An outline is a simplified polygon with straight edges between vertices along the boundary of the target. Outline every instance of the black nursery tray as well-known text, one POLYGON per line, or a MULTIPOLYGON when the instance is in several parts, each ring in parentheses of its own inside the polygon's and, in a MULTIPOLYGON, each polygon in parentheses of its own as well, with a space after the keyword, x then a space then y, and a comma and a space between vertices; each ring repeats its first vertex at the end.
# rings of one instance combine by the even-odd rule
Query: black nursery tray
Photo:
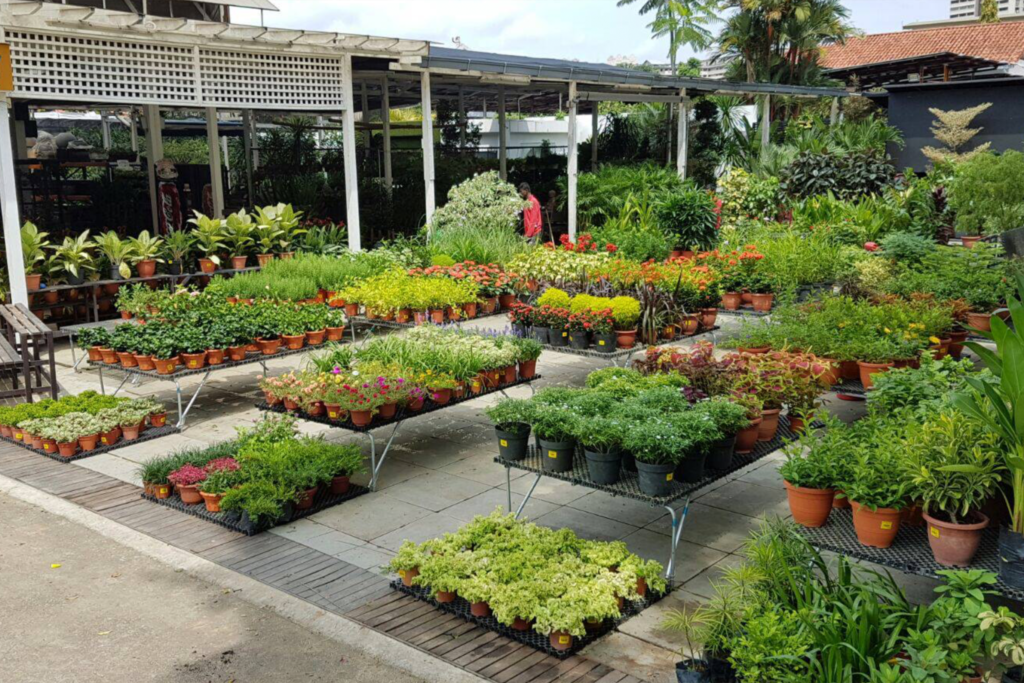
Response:
POLYGON ((410 411, 403 408, 399 409, 394 417, 383 420, 375 418, 373 422, 368 426, 363 427, 354 425, 351 420, 341 421, 331 420, 325 416, 316 417, 294 411, 287 410, 282 404, 271 406, 266 401, 256 404, 256 408, 263 411, 294 415, 300 419, 346 430, 359 433, 365 433, 410 419, 447 408, 519 386, 529 384, 541 379, 541 375, 537 374, 528 379, 519 379, 515 382, 503 385, 499 388, 491 389, 475 394, 471 394, 459 399, 454 398, 446 404, 437 404, 428 398, 420 411, 410 411))
POLYGON ((605 620, 599 628, 593 632, 588 632, 583 638, 574 638, 572 646, 568 650, 558 651, 551 646, 548 636, 539 634, 535 630, 519 631, 501 624, 493 617, 477 617, 471 614, 469 602, 459 596, 453 603, 439 603, 431 597, 429 589, 422 587, 406 587, 400 579, 391 581, 391 587, 400 592, 432 605, 441 611, 461 618, 510 639, 560 659, 565 659, 577 653, 600 638, 617 629, 618 626, 663 598, 666 594, 655 594, 650 591, 647 598, 633 602, 627 601, 619 618, 605 620))
POLYGON ((180 433, 180 429, 175 426, 167 426, 156 428, 151 427, 142 432, 137 439, 129 441, 122 439, 113 445, 100 447, 88 452, 80 452, 76 455, 69 458, 62 457, 57 453, 50 453, 36 449, 22 442, 12 438, 0 436, 1 441, 13 444, 38 455, 60 462, 74 462, 137 444, 161 438, 173 434, 180 433))
POLYGON ((861 400, 866 399, 868 392, 858 378, 857 380, 842 380, 838 383, 832 386, 830 390, 841 397, 847 397, 850 399, 861 400))
POLYGON ((768 317, 772 312, 766 312, 756 311, 751 308, 742 308, 735 310, 731 310, 720 308, 718 310, 719 315, 738 317, 768 317))
POLYGON ((536 446, 530 446, 527 457, 519 461, 511 461, 496 457, 495 462, 511 468, 522 470, 562 480, 574 485, 579 485, 658 506, 667 506, 771 454, 796 437, 790 429, 788 420, 784 415, 780 420, 778 432, 773 440, 766 442, 758 442, 753 451, 745 455, 735 455, 729 468, 722 470, 706 470, 705 477, 698 482, 688 483, 677 481, 673 483, 673 492, 666 496, 652 496, 640 490, 638 473, 623 469, 620 473, 620 480, 616 484, 608 485, 595 483, 591 480, 583 449, 578 447, 574 457, 572 470, 564 473, 550 472, 543 469, 543 460, 536 446))
POLYGON ((105 370, 112 370, 126 374, 139 376, 157 380, 166 380, 171 381, 185 377, 204 374, 232 368, 304 354, 324 347, 325 345, 311 346, 307 345, 297 350, 283 349, 272 355, 263 355, 259 353, 249 353, 243 361, 228 361, 215 365, 205 365, 201 368, 192 370, 186 369, 177 371, 171 374, 163 375, 155 371, 144 371, 137 368, 126 368, 118 364, 108 364, 101 362, 89 361, 90 367, 105 370))
POLYGON ((292 510, 290 513, 286 512, 285 518, 273 523, 267 522, 257 525, 252 523, 248 518, 232 512, 210 513, 206 508, 205 504, 185 505, 176 493, 166 499, 159 499, 143 492, 142 497, 147 500, 200 518, 228 529, 249 536, 253 536, 275 527, 290 523, 343 503, 359 496, 369 493, 369 489, 351 483, 349 491, 342 495, 336 495, 327 490, 319 491, 311 508, 304 510, 292 510))
MULTIPOLYGON (((894 543, 890 548, 882 549, 863 546, 858 541, 850 509, 833 509, 826 524, 819 528, 799 528, 811 544, 821 550, 830 551, 881 565, 907 573, 932 578, 939 578, 938 571, 954 569, 940 565, 935 561, 928 542, 926 526, 911 527, 901 524, 894 543)), ((998 530, 990 527, 983 532, 981 545, 971 564, 971 568, 988 570, 998 575, 1000 563, 998 551, 998 530)), ((995 587, 998 592, 1009 598, 1020 601, 1024 600, 1024 590, 1014 589, 999 581, 995 587)))
MULTIPOLYGON (((370 319, 363 316, 355 316, 348 319, 350 323, 373 327, 378 327, 392 329, 409 329, 424 325, 418 325, 414 322, 403 323, 392 320, 389 321, 378 318, 370 319)), ((463 323, 504 316, 507 311, 498 311, 490 314, 480 314, 473 318, 465 318, 457 320, 449 320, 444 323, 435 323, 432 321, 428 321, 428 325, 440 326, 449 325, 459 325, 463 323)))
MULTIPOLYGON (((619 359, 626 358, 648 348, 645 344, 639 342, 630 349, 619 349, 609 352, 598 351, 594 348, 582 349, 575 349, 570 346, 558 347, 547 344, 542 345, 545 351, 595 358, 619 359)), ((670 340, 665 340, 660 343, 673 343, 689 339, 694 339, 721 330, 720 325, 700 331, 693 335, 680 335, 670 340)))

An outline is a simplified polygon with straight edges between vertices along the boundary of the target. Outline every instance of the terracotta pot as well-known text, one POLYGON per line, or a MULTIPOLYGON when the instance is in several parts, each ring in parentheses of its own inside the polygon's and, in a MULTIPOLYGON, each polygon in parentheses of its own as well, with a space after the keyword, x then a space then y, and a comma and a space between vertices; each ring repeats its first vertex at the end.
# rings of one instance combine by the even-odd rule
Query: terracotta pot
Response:
POLYGON ((167 420, 167 415, 166 411, 161 413, 157 413, 150 415, 149 419, 150 421, 150 425, 155 428, 160 428, 166 426, 167 420))
POLYGON ((232 256, 231 261, 233 271, 234 270, 244 270, 247 266, 248 257, 243 255, 244 256, 232 256))
POLYGON ((110 365, 114 365, 119 364, 119 358, 117 354, 113 349, 105 348, 100 349, 102 359, 104 363, 110 365))
POLYGON ((876 512, 860 505, 855 501, 850 501, 853 512, 853 518, 855 530, 860 543, 868 547, 887 548, 891 546, 899 529, 901 514, 899 510, 888 508, 879 508, 876 512))
POLYGON ((152 356, 141 354, 134 354, 134 358, 139 369, 143 371, 151 371, 155 370, 155 364, 152 356))
POLYGON ((168 484, 152 484, 151 489, 152 495, 156 498, 161 500, 170 498, 172 491, 172 487, 168 484))
POLYGON ((138 366, 138 363, 133 353, 127 352, 116 352, 121 365, 125 368, 133 368, 138 366))
POLYGON ((155 260, 143 260, 137 263, 137 272, 139 278, 152 278, 155 274, 157 264, 155 260))
POLYGON ((646 579, 642 577, 637 577, 637 593, 641 598, 645 598, 647 594, 648 590, 648 585, 646 579))
POLYGON ((346 316, 350 318, 358 316, 359 312, 359 303, 346 303, 344 307, 345 309, 346 316))
POLYGON ((111 446, 119 442, 122 436, 122 429, 119 427, 115 427, 109 431, 101 434, 100 442, 102 446, 111 446))
POLYGON ((498 301, 497 297, 491 297, 483 300, 482 305, 483 315, 490 315, 495 313, 497 309, 498 305, 498 301))
POLYGON ((855 361, 841 361, 839 371, 840 377, 844 380, 860 380, 860 374, 858 363, 855 361))
POLYGON ((450 402, 452 397, 452 389, 439 389, 435 390, 431 390, 432 400, 439 405, 444 405, 450 402))
POLYGON ((57 450, 60 456, 64 458, 71 458, 77 453, 78 447, 77 441, 75 442, 57 444, 57 450))
POLYGON ((505 310, 509 309, 516 300, 516 296, 513 294, 501 294, 498 298, 500 309, 505 310))
POLYGON ((771 349, 770 345, 763 347, 738 347, 738 351, 745 354, 752 355, 762 355, 767 354, 771 349))
POLYGON ((7 438, 12 438, 12 434, 13 432, 12 428, 8 425, 0 425, 0 436, 7 438))
POLYGON ((901 510, 901 527, 918 528, 923 527, 925 523, 923 515, 923 509, 920 503, 916 502, 901 510))
POLYGON ((516 365, 511 365, 506 367, 504 371, 503 384, 507 385, 515 383, 517 379, 517 370, 516 365))
POLYGON ((683 315, 681 321, 680 326, 682 335, 687 336, 694 336, 698 331, 701 323, 699 317, 696 315, 683 315))
POLYGON ((96 449, 102 435, 98 434, 79 437, 78 444, 84 452, 89 452, 96 449))
POLYGON ((830 387, 838 383, 840 379, 840 364, 834 360, 825 358, 822 358, 821 361, 827 368, 821 379, 823 383, 830 387))
POLYGON ((759 431, 763 418, 759 417, 752 421, 748 427, 738 432, 735 450, 736 454, 744 455, 752 452, 757 444, 759 431))
POLYGON ((762 411, 762 421, 759 427, 757 440, 760 442, 768 442, 775 438, 779 425, 779 420, 781 413, 781 409, 774 409, 770 410, 766 409, 762 411))
POLYGON ((965 347, 964 344, 970 334, 966 331, 955 331, 950 333, 950 338, 949 353, 953 358, 958 359, 960 358, 965 347))
POLYGON ((478 602, 474 603, 471 603, 470 608, 471 614, 476 617, 481 618, 489 617, 491 614, 491 608, 487 602, 478 602))
POLYGON ((188 505, 195 505, 204 502, 201 494, 196 484, 191 486, 177 486, 176 489, 183 504, 188 505))
POLYGON ((394 418, 397 412, 397 403, 390 403, 384 405, 380 407, 378 415, 383 419, 389 419, 394 418))
POLYGON ((318 492, 318 488, 312 488, 302 492, 300 499, 295 504, 295 510, 307 510, 312 508, 316 495, 318 492))
POLYGON ((367 410, 368 411, 350 411, 349 416, 353 424, 358 427, 366 427, 372 422, 373 416, 371 411, 367 410))
POLYGON ((298 335, 282 335, 282 339, 288 350, 299 350, 303 348, 305 344, 305 334, 298 335))
POLYGON ((345 419, 345 415, 341 408, 340 404, 332 404, 326 403, 325 408, 328 419, 341 421, 345 419))
POLYGON ((842 490, 837 489, 835 492, 835 496, 833 500, 833 509, 846 509, 851 507, 848 498, 842 490))
POLYGON ((283 404, 286 410, 291 411, 296 411, 299 409, 299 405, 297 401, 290 397, 283 397, 283 404))
POLYGON ((391 311, 380 314, 379 316, 381 320, 391 322, 389 321, 394 321, 395 317, 395 313, 391 311))
POLYGON ((981 541, 983 530, 989 526, 989 518, 980 512, 973 514, 977 522, 965 524, 956 524, 936 519, 924 512, 923 517, 927 523, 929 543, 936 561, 943 566, 960 567, 968 567, 977 551, 981 541))
POLYGON ((412 318, 412 311, 409 309, 401 309, 396 312, 395 318, 396 322, 402 324, 406 324, 410 322, 412 318))
POLYGON ((268 263, 274 259, 274 254, 257 254, 256 256, 259 267, 265 267, 268 263))
POLYGON ((462 307, 465 318, 470 319, 477 317, 478 313, 478 305, 475 301, 471 303, 465 304, 462 307))
POLYGON ((429 314, 424 310, 422 311, 413 311, 413 321, 415 325, 420 326, 426 324, 429 320, 429 314))
POLYGON ((523 379, 532 379, 536 374, 537 359, 528 361, 521 361, 519 364, 519 377, 523 379))
POLYGON ((714 328, 717 321, 718 313, 718 308, 710 308, 701 310, 701 324, 703 328, 708 329, 714 328))
MULTIPOLYGON (((796 434, 801 434, 805 431, 807 419, 790 414, 788 417, 789 421, 789 427, 792 432, 796 434)), ((808 416, 811 421, 813 421, 813 414, 812 416, 808 416)))
POLYGON ((206 258, 202 258, 198 260, 201 273, 210 274, 216 272, 217 268, 217 264, 213 260, 206 258))
POLYGON ((30 275, 26 275, 25 277, 27 289, 30 292, 34 292, 39 290, 41 285, 41 274, 32 274, 30 275))
POLYGON ((103 356, 101 352, 101 348, 98 346, 93 346, 88 349, 88 360, 91 362, 103 362, 103 356))
POLYGON ((827 521, 833 506, 835 491, 831 489, 813 489, 793 486, 788 482, 784 482, 787 493, 789 505, 794 521, 805 527, 814 528, 823 526, 827 521))
POLYGON ((411 568, 413 569, 401 570, 398 573, 404 586, 408 587, 412 587, 414 578, 418 576, 420 572, 418 568, 411 568))
POLYGON ((443 309, 432 309, 429 311, 431 323, 439 324, 443 324, 445 321, 445 314, 443 309))
POLYGON ((343 327, 328 327, 325 331, 327 341, 332 342, 339 342, 343 340, 346 327, 342 326, 343 327))
POLYGON ((224 494, 213 494, 199 491, 208 512, 215 513, 221 512, 220 504, 224 494))
POLYGON ((206 351, 198 353, 182 353, 181 358, 184 365, 187 370, 194 370, 203 368, 206 363, 206 351))
POLYGON ((31 442, 33 447, 38 450, 52 453, 56 451, 56 442, 53 440, 46 440, 41 437, 32 434, 31 442))
POLYGON ((632 349, 636 344, 638 330, 634 329, 629 331, 616 331, 617 343, 618 348, 623 349, 632 349))
POLYGON ((976 329, 983 332, 987 332, 991 331, 991 314, 987 314, 971 312, 967 314, 967 325, 972 328, 976 329))
POLYGON ((126 441, 138 440, 141 429, 141 425, 130 425, 128 426, 122 425, 123 438, 126 441))
POLYGON ((247 353, 245 345, 241 346, 232 346, 228 348, 228 359, 233 362, 245 361, 247 353))
POLYGON ((276 354, 280 348, 281 344, 281 339, 257 339, 257 345, 261 354, 267 356, 276 354))
POLYGON ((178 362, 178 357, 167 359, 154 359, 154 363, 158 374, 163 375, 170 375, 175 372, 178 362))
POLYGON ((873 386, 872 375, 884 373, 893 368, 893 363, 882 363, 880 364, 858 361, 859 374, 861 382, 865 390, 870 390, 873 386))
POLYGON ((57 291, 47 289, 43 295, 43 299, 46 304, 56 304, 59 299, 59 292, 57 291))
POLYGON ((344 495, 348 493, 350 489, 350 478, 347 476, 337 476, 332 479, 330 490, 333 495, 344 495))
POLYGON ((567 633, 559 631, 550 633, 549 638, 549 642, 552 648, 558 651, 567 651, 572 647, 573 641, 573 636, 567 633))
POLYGON ((440 604, 449 604, 455 601, 457 597, 457 593, 453 591, 449 592, 442 591, 438 591, 435 595, 435 600, 440 604))
POLYGON ((984 238, 981 236, 963 236, 961 239, 964 248, 972 249, 977 242, 984 238))
POLYGON ((756 293, 751 295, 753 308, 755 311, 762 312, 769 312, 772 308, 774 299, 774 295, 770 293, 756 293))
POLYGON ((742 294, 735 292, 730 292, 722 294, 722 307, 730 311, 738 311, 742 304, 742 294))

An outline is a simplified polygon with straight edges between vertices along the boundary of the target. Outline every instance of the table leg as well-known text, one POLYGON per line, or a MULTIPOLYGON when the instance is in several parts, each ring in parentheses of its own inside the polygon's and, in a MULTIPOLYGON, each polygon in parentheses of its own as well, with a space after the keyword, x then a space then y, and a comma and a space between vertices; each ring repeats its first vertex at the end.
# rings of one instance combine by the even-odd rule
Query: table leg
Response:
POLYGON ((179 429, 184 429, 187 416, 208 380, 210 376, 212 369, 208 369, 183 412, 181 410, 181 393, 180 382, 176 379, 175 381, 179 411, 179 420, 176 426, 179 429))
POLYGON ((371 432, 366 432, 371 440, 371 465, 373 470, 369 488, 373 491, 376 491, 377 482, 388 452, 404 421, 398 421, 395 425, 393 430, 382 452, 378 461, 376 455, 376 442, 371 432))
POLYGON ((515 519, 519 519, 522 513, 533 494, 543 475, 544 474, 537 474, 534 482, 515 513, 515 519))
POLYGON ((76 346, 74 340, 74 331, 68 331, 68 337, 70 345, 73 363, 72 370, 77 373, 78 371, 79 360, 77 358, 76 350, 76 346))
POLYGON ((511 475, 510 477, 511 468, 506 464, 506 474, 507 496, 508 504, 506 509, 506 513, 511 513, 512 509, 511 475))
POLYGON ((97 365, 98 372, 101 391, 101 395, 105 395, 104 375, 103 370, 103 365, 97 365))
POLYGON ((126 373, 124 377, 118 386, 113 393, 112 396, 116 396, 123 387, 126 382, 133 376, 126 373))
POLYGON ((684 505, 680 515, 676 510, 668 505, 664 507, 669 511, 671 518, 672 529, 671 538, 670 557, 668 565, 666 569, 666 578, 670 587, 674 579, 675 565, 677 549, 688 513, 690 498, 686 497, 684 505))

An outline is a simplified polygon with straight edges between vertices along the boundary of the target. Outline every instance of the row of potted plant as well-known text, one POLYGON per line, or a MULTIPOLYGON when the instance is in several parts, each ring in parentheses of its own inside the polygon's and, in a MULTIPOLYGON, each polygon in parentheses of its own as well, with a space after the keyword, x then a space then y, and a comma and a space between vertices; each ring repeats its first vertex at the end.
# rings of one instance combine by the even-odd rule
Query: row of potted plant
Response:
POLYGON ((630 349, 635 346, 638 332, 637 326, 640 316, 640 302, 631 297, 623 296, 611 298, 582 294, 572 297, 563 290, 551 286, 538 298, 535 305, 517 303, 512 305, 509 316, 513 328, 518 334, 536 339, 539 343, 558 348, 569 347, 580 350, 594 348, 601 352, 612 353, 618 349, 630 349))
POLYGON ((236 428, 238 434, 235 440, 200 450, 190 450, 155 459, 141 466, 139 472, 147 495, 159 500, 175 497, 185 506, 205 504, 206 510, 212 513, 224 513, 225 520, 245 528, 258 530, 289 521, 295 513, 308 510, 316 503, 318 496, 342 496, 349 493, 352 476, 364 471, 363 457, 358 446, 329 443, 320 438, 299 436, 294 418, 286 416, 268 416, 250 427, 236 428))
POLYGON ((644 560, 629 551, 623 541, 607 542, 581 540, 569 529, 554 530, 521 521, 498 510, 486 517, 479 516, 454 533, 419 544, 407 541, 388 565, 407 587, 422 587, 440 605, 466 601, 472 614, 479 618, 492 617, 496 623, 521 632, 533 631, 548 638, 551 648, 560 651, 570 650, 576 639, 605 629, 608 622, 618 620, 627 602, 637 602, 666 590, 660 563, 644 560))
POLYGON ((86 392, 80 395, 36 403, 27 403, 12 407, 0 408, 0 435, 42 452, 68 458, 104 447, 112 446, 122 440, 133 441, 148 427, 162 427, 166 425, 167 413, 162 405, 151 399, 120 399, 86 392))
POLYGON ((541 347, 536 342, 507 335, 489 336, 453 330, 428 327, 411 330, 408 335, 375 339, 357 351, 344 347, 311 358, 309 369, 262 380, 260 385, 269 406, 282 405, 287 410, 340 423, 350 422, 357 427, 369 427, 375 419, 390 420, 401 412, 414 413, 469 396, 489 392, 516 382, 534 378, 541 347))

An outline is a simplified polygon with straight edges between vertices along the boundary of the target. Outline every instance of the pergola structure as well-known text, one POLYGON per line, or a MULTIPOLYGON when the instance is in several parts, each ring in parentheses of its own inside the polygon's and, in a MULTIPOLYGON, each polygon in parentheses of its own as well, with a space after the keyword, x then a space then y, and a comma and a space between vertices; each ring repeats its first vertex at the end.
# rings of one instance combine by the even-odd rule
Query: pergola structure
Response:
MULTIPOLYGON (((251 172, 255 111, 341 115, 349 245, 354 252, 361 249, 356 147, 357 113, 361 113, 359 128, 383 130, 385 184, 392 185, 390 109, 419 105, 423 109, 422 134, 428 224, 435 210, 433 102, 442 99, 456 100, 464 130, 468 106, 496 112, 504 132, 509 104, 524 112, 568 111, 570 138, 568 161, 570 234, 575 237, 578 164, 575 126, 581 105, 589 107, 596 121, 598 102, 662 102, 679 109, 678 170, 685 177, 690 95, 724 93, 764 97, 766 113, 771 95, 839 98, 848 94, 844 90, 753 84, 669 77, 616 67, 435 48, 424 41, 252 26, 26 0, 0 4, 0 45, 10 46, 9 61, 0 46, 0 67, 8 60, 14 83, 0 107, 0 197, 13 302, 28 302, 20 240, 20 214, 15 159, 26 155, 25 125, 12 125, 9 108, 14 102, 45 106, 72 105, 101 109, 126 108, 141 110, 145 130, 153 215, 157 216, 155 163, 163 158, 161 109, 205 110, 215 213, 224 214, 218 111, 242 112, 249 176, 251 172), (370 112, 380 111, 380 124, 369 124, 370 112)), ((502 176, 507 173, 507 133, 501 134, 500 157, 502 176)))

